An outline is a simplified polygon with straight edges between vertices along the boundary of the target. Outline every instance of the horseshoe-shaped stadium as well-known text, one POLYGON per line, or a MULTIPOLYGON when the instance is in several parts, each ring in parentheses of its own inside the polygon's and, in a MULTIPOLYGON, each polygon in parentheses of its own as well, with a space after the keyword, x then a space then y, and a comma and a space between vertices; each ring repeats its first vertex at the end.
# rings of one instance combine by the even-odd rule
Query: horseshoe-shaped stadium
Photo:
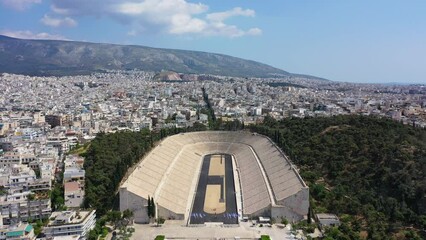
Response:
POLYGON ((299 221, 307 217, 309 206, 309 189, 293 165, 282 151, 268 138, 259 134, 242 131, 237 132, 223 131, 206 131, 200 132, 182 133, 165 138, 148 154, 144 158, 120 187, 119 191, 121 212, 127 209, 133 211, 135 223, 148 223, 150 219, 147 212, 148 203, 147 198, 153 198, 156 208, 156 217, 167 219, 181 220, 186 224, 204 224, 208 222, 214 222, 226 224, 236 224, 243 219, 261 216, 280 219, 285 218, 290 221, 299 221))

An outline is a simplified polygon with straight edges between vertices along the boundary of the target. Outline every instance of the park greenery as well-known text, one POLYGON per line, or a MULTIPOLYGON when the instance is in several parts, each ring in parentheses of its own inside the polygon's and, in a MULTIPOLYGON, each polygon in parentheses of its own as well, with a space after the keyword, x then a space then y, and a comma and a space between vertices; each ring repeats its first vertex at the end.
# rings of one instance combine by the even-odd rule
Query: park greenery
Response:
POLYGON ((123 212, 112 210, 97 219, 94 229, 89 232, 88 239, 89 240, 105 239, 108 233, 108 229, 107 225, 110 225, 115 234, 113 234, 113 239, 130 239, 135 229, 127 227, 132 220, 133 214, 130 210, 126 210, 123 212))
POLYGON ((152 149, 156 142, 167 136, 181 132, 187 129, 170 128, 155 132, 144 129, 138 132, 122 131, 108 134, 104 133, 99 133, 95 139, 91 143, 88 149, 82 156, 85 156, 84 168, 86 172, 86 179, 85 186, 86 190, 84 204, 85 208, 95 208, 99 216, 105 215, 117 202, 115 197, 120 183, 130 167, 134 166, 142 157, 152 149))
POLYGON ((86 143, 84 145, 80 145, 78 142, 77 145, 68 152, 68 154, 72 154, 81 155, 85 153, 88 149, 90 145, 90 142, 86 143))
MULTIPOLYGON (((154 147, 156 143, 165 137, 183 132, 205 130, 205 127, 198 125, 194 125, 194 127, 185 129, 181 128, 174 128, 162 129, 159 131, 149 131, 147 128, 137 132, 125 131, 120 131, 113 133, 99 133, 96 137, 90 144, 85 152, 81 156, 85 157, 84 168, 86 172, 85 189, 85 197, 83 205, 86 208, 94 208, 97 212, 98 221, 95 229, 90 232, 90 239, 97 239, 94 237, 105 234, 105 224, 110 221, 115 221, 118 215, 111 218, 111 210, 116 209, 118 205, 117 193, 120 183, 123 179, 130 168, 136 164, 146 154, 154 147)), ((153 198, 150 199, 152 205, 149 209, 150 213, 152 212, 152 217, 155 217, 155 207, 153 198)), ((157 219, 158 225, 165 221, 160 217, 157 219)), ((60 197, 58 201, 58 205, 62 203, 60 197)))
POLYGON ((270 236, 266 235, 261 235, 260 240, 270 240, 271 239, 270 236))
POLYGON ((315 213, 326 212, 337 214, 341 219, 341 226, 326 230, 329 239, 421 239, 422 229, 426 229, 426 130, 412 127, 388 119, 360 116, 337 116, 328 118, 312 118, 298 119, 290 118, 277 121, 270 117, 266 117, 264 123, 252 126, 252 130, 270 137, 276 144, 284 150, 298 167, 303 178, 310 187, 311 206, 315 213))
POLYGON ((61 211, 66 210, 65 202, 64 197, 64 193, 63 176, 63 172, 60 172, 59 176, 57 177, 53 183, 52 189, 50 193, 50 196, 52 208, 53 211, 61 211))

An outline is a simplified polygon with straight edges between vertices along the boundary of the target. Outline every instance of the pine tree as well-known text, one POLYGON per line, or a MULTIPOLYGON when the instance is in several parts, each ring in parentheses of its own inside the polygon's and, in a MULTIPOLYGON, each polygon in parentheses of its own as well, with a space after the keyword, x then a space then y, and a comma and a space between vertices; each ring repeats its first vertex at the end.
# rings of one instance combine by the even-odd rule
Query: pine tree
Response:
POLYGON ((151 217, 155 218, 156 213, 154 200, 151 196, 151 217))
POLYGON ((152 211, 151 204, 151 199, 148 195, 148 200, 147 198, 148 203, 146 204, 148 204, 147 209, 148 217, 150 218, 152 215, 151 209, 152 211))
POLYGON ((312 210, 310 206, 308 209, 307 223, 310 224, 312 223, 312 218, 311 220, 312 216, 311 213, 312 215, 312 210))

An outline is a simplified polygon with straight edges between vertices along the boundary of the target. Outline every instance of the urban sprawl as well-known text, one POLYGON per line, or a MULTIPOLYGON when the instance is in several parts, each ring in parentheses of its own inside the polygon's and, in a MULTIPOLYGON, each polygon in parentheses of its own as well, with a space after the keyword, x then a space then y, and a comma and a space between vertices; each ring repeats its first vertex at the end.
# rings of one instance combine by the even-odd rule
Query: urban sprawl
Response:
POLYGON ((381 116, 422 128, 426 127, 426 85, 389 85, 342 83, 299 76, 275 78, 242 78, 221 76, 165 74, 166 79, 158 78, 156 73, 139 71, 112 71, 88 76, 39 77, 8 74, 4 73, 0 75, 0 224, 0 240, 4 236, 14 236, 18 239, 34 239, 34 227, 30 223, 35 219, 50 219, 43 231, 46 237, 66 235, 86 236, 95 223, 95 210, 80 209, 84 199, 85 173, 83 168, 84 158, 67 153, 72 149, 89 142, 100 132, 113 132, 121 130, 139 131, 143 129, 156 130, 164 128, 182 128, 191 127, 196 123, 208 125, 209 116, 199 109, 207 107, 203 90, 207 95, 216 117, 226 121, 238 120, 246 125, 262 122, 267 115, 277 119, 292 117, 320 117, 353 114, 381 116), (55 183, 60 178, 64 188, 64 207, 52 206, 51 197, 55 183))

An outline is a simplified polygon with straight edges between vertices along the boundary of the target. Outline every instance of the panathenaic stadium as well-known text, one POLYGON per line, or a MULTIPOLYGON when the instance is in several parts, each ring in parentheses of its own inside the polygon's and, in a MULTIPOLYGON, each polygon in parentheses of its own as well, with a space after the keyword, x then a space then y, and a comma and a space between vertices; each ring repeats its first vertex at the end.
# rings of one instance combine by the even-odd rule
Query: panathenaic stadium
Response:
POLYGON ((277 218, 283 217, 290 221, 298 221, 306 217, 309 207, 309 190, 297 171, 281 150, 268 137, 248 132, 207 131, 201 132, 183 133, 166 138, 143 159, 127 179, 120 187, 120 211, 128 209, 133 211, 136 223, 149 223, 147 197, 152 197, 156 206, 156 216, 166 219, 182 220, 186 224, 203 224, 207 222, 215 222, 227 224, 236 224, 244 217, 254 217, 259 216, 277 218))

